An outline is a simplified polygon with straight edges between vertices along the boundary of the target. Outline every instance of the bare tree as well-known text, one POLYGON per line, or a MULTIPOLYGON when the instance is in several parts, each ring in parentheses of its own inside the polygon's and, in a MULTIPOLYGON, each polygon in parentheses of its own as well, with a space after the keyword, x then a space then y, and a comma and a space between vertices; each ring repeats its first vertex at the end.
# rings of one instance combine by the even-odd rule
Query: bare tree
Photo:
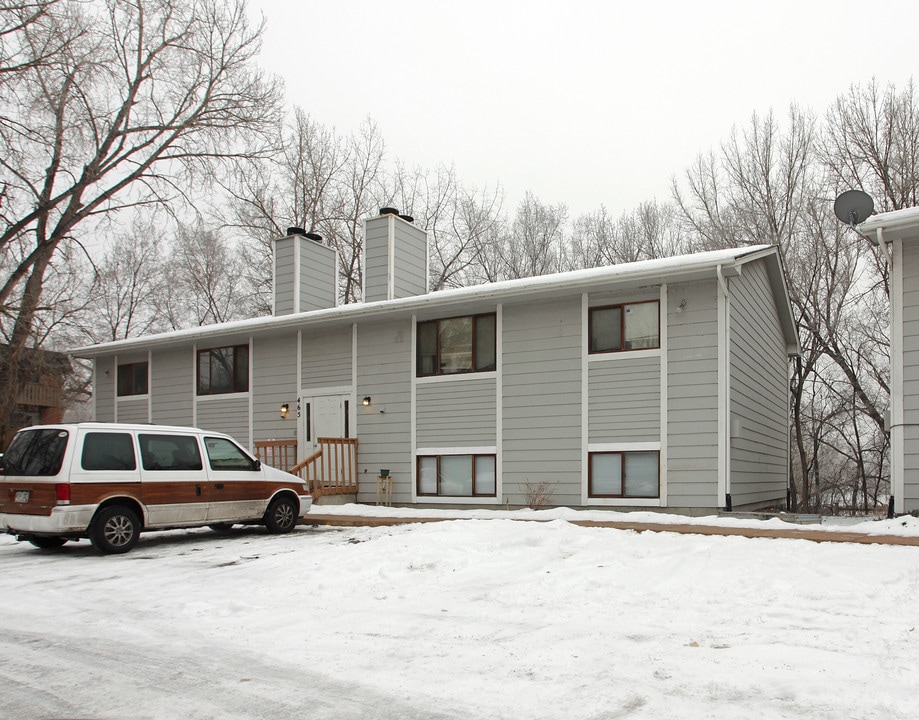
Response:
POLYGON ((565 232, 568 213, 566 204, 546 205, 528 190, 518 207, 508 232, 501 237, 495 247, 493 276, 488 280, 510 279, 536 276, 559 271, 563 268, 566 238, 565 232))
POLYGON ((680 219, 673 205, 648 202, 640 204, 635 211, 623 214, 616 222, 610 217, 605 207, 601 207, 599 211, 581 216, 575 221, 568 246, 567 261, 569 269, 585 268, 672 256, 685 251, 686 242, 680 223, 680 219))
POLYGON ((919 98, 912 80, 899 92, 893 84, 882 89, 876 79, 865 87, 853 85, 831 105, 826 118, 827 132, 823 135, 822 159, 842 187, 863 189, 873 196, 880 210, 895 210, 919 205, 919 98))
POLYGON ((118 233, 106 250, 96 267, 95 278, 87 309, 91 316, 83 319, 78 328, 86 341, 97 342, 112 341, 134 337, 165 328, 166 324, 158 309, 161 300, 176 290, 167 286, 165 279, 165 245, 160 224, 155 216, 136 221, 130 231, 118 233))
POLYGON ((245 281, 245 262, 233 240, 224 234, 207 229, 200 220, 192 225, 179 225, 164 271, 165 286, 169 292, 160 294, 157 306, 162 317, 173 329, 226 322, 252 316, 251 296, 245 281))
POLYGON ((0 214, 0 247, 5 259, 0 285, 1 322, 9 326, 10 361, 0 368, 0 386, 8 389, 17 385, 17 358, 32 336, 49 266, 62 245, 73 241, 91 219, 131 206, 170 202, 183 197, 190 177, 208 171, 218 159, 242 154, 255 155, 264 144, 260 134, 274 120, 280 97, 279 84, 263 75, 254 64, 262 28, 250 27, 244 0, 126 0, 119 2, 49 2, 39 20, 21 29, 21 52, 15 56, 19 71, 6 78, 0 125, 0 185, 4 197, 0 214))
POLYGON ((487 244, 493 243, 503 222, 501 214, 503 195, 501 187, 474 189, 467 188, 458 180, 455 168, 443 166, 430 173, 418 168, 410 171, 398 163, 390 179, 393 203, 414 219, 415 224, 424 229, 428 236, 430 263, 430 288, 434 291, 481 282, 482 274, 479 267, 479 254, 487 244))

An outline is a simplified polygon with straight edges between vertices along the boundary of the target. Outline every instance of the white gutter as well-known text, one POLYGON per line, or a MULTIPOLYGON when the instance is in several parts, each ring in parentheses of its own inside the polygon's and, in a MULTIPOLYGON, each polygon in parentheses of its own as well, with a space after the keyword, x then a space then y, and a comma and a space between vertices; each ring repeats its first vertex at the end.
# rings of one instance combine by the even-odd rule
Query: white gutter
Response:
POLYGON ((729 267, 770 246, 751 247, 633 263, 599 269, 588 269, 449 290, 394 300, 351 304, 297 314, 254 318, 81 347, 71 350, 71 354, 78 357, 91 357, 137 347, 147 348, 239 334, 247 336, 255 331, 298 329, 308 325, 359 319, 386 313, 411 312, 425 306, 444 307, 475 301, 498 301, 510 297, 522 299, 571 289, 575 291, 599 284, 632 283, 658 284, 697 276, 701 277, 722 265, 729 267))

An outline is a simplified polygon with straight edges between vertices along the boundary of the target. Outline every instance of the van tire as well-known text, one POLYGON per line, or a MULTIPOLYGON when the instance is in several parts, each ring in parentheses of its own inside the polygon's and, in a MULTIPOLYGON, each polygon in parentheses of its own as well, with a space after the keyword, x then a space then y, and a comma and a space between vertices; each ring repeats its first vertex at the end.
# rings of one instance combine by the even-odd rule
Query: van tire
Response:
POLYGON ((140 527, 140 522, 135 512, 129 508, 115 505, 104 508, 96 514, 91 527, 90 538, 93 545, 101 552, 107 554, 117 554, 126 553, 134 547, 139 539, 140 527))
POLYGON ((33 536, 27 539, 31 544, 40 549, 54 549, 62 547, 67 542, 66 538, 58 536, 33 536))
POLYGON ((264 518, 265 525, 268 531, 273 534, 278 534, 290 532, 295 526, 297 521, 299 510, 299 503, 289 496, 283 495, 274 500, 269 506, 264 518))

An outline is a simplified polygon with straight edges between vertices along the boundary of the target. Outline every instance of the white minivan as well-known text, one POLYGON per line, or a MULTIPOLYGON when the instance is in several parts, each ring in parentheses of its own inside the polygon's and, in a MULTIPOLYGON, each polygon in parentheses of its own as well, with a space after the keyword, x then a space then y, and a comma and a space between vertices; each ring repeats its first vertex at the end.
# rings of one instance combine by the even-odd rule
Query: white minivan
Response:
POLYGON ((223 529, 237 523, 264 524, 271 533, 289 532, 313 504, 307 485, 301 478, 261 464, 228 435, 189 427, 103 423, 80 423, 28 427, 18 432, 0 460, 0 529, 42 548, 60 547, 69 539, 87 538, 103 553, 125 553, 135 545, 141 531, 206 526, 223 529))

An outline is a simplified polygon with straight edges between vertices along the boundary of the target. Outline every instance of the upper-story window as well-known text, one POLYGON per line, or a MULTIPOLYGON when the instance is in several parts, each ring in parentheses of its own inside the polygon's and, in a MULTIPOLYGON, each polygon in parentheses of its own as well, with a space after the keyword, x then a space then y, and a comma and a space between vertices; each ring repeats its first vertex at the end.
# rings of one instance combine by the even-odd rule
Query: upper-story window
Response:
POLYGON ((589 330, 590 336, 589 353, 602 353, 660 348, 659 301, 653 301, 589 308, 589 330))
POLYGON ((248 345, 239 345, 198 351, 197 373, 198 377, 198 395, 219 394, 241 392, 247 392, 249 388, 249 350, 248 345))
POLYGON ((417 354, 416 373, 418 377, 425 376, 491 371, 496 370, 496 314, 483 314, 420 322, 417 325, 417 354))
POLYGON ((148 361, 117 365, 117 396, 143 395, 148 394, 148 361))

